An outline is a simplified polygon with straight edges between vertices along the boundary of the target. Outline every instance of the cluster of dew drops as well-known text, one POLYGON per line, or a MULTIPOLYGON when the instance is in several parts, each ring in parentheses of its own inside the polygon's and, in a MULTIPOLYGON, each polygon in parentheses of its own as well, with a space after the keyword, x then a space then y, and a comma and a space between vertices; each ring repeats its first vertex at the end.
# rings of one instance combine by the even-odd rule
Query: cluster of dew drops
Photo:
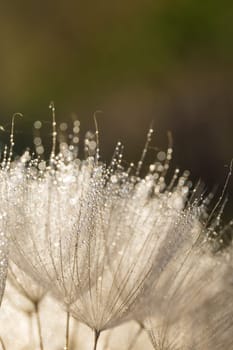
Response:
MULTIPOLYGON (((170 133, 168 133, 168 147, 166 152, 160 150, 156 152, 155 160, 150 164, 145 178, 141 176, 148 150, 153 149, 150 145, 154 131, 151 126, 148 131, 145 144, 139 160, 135 165, 133 162, 127 163, 123 158, 123 153, 124 147, 121 142, 117 142, 110 164, 105 168, 105 177, 113 183, 116 183, 124 177, 129 181, 135 183, 153 179, 154 185, 153 190, 154 194, 166 191, 170 192, 175 188, 181 191, 185 195, 193 185, 189 178, 189 171, 185 171, 180 176, 180 171, 177 167, 172 176, 169 184, 165 183, 166 176, 169 168, 173 153, 172 138, 170 133)), ((49 159, 46 159, 45 150, 42 137, 43 125, 42 121, 38 120, 34 122, 33 136, 34 152, 26 150, 19 160, 27 166, 28 173, 32 176, 34 171, 37 179, 49 170, 59 169, 60 164, 68 164, 73 162, 77 165, 82 162, 79 157, 80 147, 80 121, 74 116, 72 131, 67 122, 61 122, 58 126, 56 120, 56 112, 54 103, 52 101, 49 106, 51 111, 52 123, 52 144, 49 159), (59 147, 59 151, 57 153, 57 147, 59 147)), ((90 157, 94 158, 96 163, 100 162, 99 131, 97 121, 97 111, 94 115, 95 132, 87 131, 84 138, 83 155, 84 160, 90 157)), ((14 143, 14 133, 16 118, 24 116, 20 113, 15 113, 12 118, 12 121, 9 146, 6 145, 2 156, 1 169, 9 171, 12 166, 14 143)))

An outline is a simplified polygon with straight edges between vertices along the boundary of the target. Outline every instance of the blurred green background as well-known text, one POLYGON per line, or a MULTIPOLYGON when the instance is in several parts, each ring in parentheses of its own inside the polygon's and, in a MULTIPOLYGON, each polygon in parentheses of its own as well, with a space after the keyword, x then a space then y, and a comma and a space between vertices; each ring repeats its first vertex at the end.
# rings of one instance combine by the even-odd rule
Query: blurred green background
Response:
MULTIPOLYGON (((155 136, 153 144, 162 148, 166 147, 166 132, 171 129, 174 139, 175 159, 173 164, 192 171, 194 181, 201 177, 211 190, 213 185, 218 184, 221 192, 227 171, 226 166, 233 156, 233 1, 200 0, 154 1, 147 0, 104 1, 27 1, 4 1, 0 5, 0 42, 1 46, 0 65, 0 121, 9 131, 9 123, 12 113, 19 111, 24 114, 24 118, 17 122, 16 136, 18 144, 22 149, 32 141, 32 122, 38 119, 50 121, 48 107, 49 101, 53 99, 56 103, 58 120, 69 120, 71 113, 75 112, 80 120, 83 130, 93 128, 93 112, 100 109, 104 112, 99 118, 99 126, 101 134, 101 154, 108 159, 118 138, 125 142, 125 159, 135 160, 139 157, 150 122, 154 120, 155 136)), ((228 189, 230 199, 226 213, 226 217, 232 217, 233 207, 233 179, 228 189)))

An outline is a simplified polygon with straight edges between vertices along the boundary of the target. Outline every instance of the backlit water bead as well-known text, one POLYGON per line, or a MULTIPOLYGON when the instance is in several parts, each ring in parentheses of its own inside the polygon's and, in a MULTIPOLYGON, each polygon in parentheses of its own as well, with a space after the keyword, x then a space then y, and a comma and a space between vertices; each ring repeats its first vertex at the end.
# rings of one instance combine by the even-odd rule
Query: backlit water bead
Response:
POLYGON ((34 124, 34 128, 36 129, 40 129, 42 126, 42 122, 38 120, 39 121, 35 121, 34 124))
POLYGON ((61 125, 59 126, 61 131, 66 131, 68 128, 68 124, 63 122, 64 123, 59 124, 61 125))

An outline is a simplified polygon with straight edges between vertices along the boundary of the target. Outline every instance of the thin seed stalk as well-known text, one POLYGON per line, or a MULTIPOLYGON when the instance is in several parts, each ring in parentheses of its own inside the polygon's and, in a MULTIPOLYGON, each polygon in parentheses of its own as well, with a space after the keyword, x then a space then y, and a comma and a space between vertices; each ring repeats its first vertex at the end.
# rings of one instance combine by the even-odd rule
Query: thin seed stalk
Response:
POLYGON ((3 350, 7 350, 6 349, 5 345, 1 337, 0 338, 0 343, 3 350))
POLYGON ((39 340, 40 350, 44 350, 43 341, 41 328, 41 324, 39 312, 39 307, 38 303, 35 303, 35 312, 37 325, 38 333, 39 340))
POLYGON ((66 335, 65 346, 64 350, 69 350, 69 343, 70 327, 70 313, 68 310, 66 314, 67 315, 66 320, 66 335))
POLYGON ((96 330, 94 330, 94 346, 93 350, 97 350, 98 341, 100 334, 100 332, 96 330))

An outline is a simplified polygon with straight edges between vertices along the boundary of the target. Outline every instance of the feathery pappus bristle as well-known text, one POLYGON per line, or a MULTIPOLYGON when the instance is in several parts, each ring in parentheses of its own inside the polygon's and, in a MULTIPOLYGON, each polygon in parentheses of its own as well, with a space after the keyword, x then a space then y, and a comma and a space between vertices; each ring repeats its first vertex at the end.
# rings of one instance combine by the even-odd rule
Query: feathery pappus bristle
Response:
MULTIPOLYGON (((55 348, 51 342, 47 346, 41 311, 48 296, 60 303, 66 314, 63 323, 65 350, 74 350, 77 336, 73 335, 74 323, 81 322, 94 331, 94 341, 88 346, 94 350, 123 349, 121 343, 111 345, 111 336, 106 336, 123 324, 134 321, 137 326, 135 341, 126 342, 126 350, 139 349, 140 337, 148 332, 153 346, 156 350, 195 350, 220 349, 217 344, 231 344, 231 335, 224 328, 225 317, 229 330, 231 314, 221 296, 226 286, 225 280, 230 270, 225 246, 220 250, 221 243, 226 241, 231 226, 220 229, 219 223, 223 209, 222 198, 208 217, 208 207, 211 196, 197 195, 197 188, 191 189, 188 170, 181 173, 176 169, 172 178, 167 175, 173 151, 171 137, 167 152, 160 151, 144 176, 142 172, 154 129, 149 129, 139 163, 125 166, 122 142, 117 143, 110 163, 105 163, 101 158, 98 124, 95 118, 96 132, 86 132, 83 151, 80 150, 80 121, 74 121, 70 135, 67 122, 57 126, 54 103, 51 103, 52 121, 52 147, 47 160, 40 132, 42 124, 39 120, 34 123, 34 137, 35 153, 27 150, 19 157, 13 160, 15 115, 13 119, 9 146, 5 148, 2 158, 0 172, 0 191, 2 206, 1 224, 3 228, 3 271, 0 275, 0 286, 4 289, 8 259, 8 241, 9 245, 9 284, 6 295, 16 291, 20 295, 21 313, 32 313, 35 317, 37 346, 42 350, 55 348), (221 341, 213 341, 216 327, 222 329, 221 341), (207 315, 213 312, 218 314, 214 321, 208 322, 207 315)), ((11 294, 9 300, 13 306, 17 304, 11 294)), ((230 292, 229 277, 227 284, 230 292)))

